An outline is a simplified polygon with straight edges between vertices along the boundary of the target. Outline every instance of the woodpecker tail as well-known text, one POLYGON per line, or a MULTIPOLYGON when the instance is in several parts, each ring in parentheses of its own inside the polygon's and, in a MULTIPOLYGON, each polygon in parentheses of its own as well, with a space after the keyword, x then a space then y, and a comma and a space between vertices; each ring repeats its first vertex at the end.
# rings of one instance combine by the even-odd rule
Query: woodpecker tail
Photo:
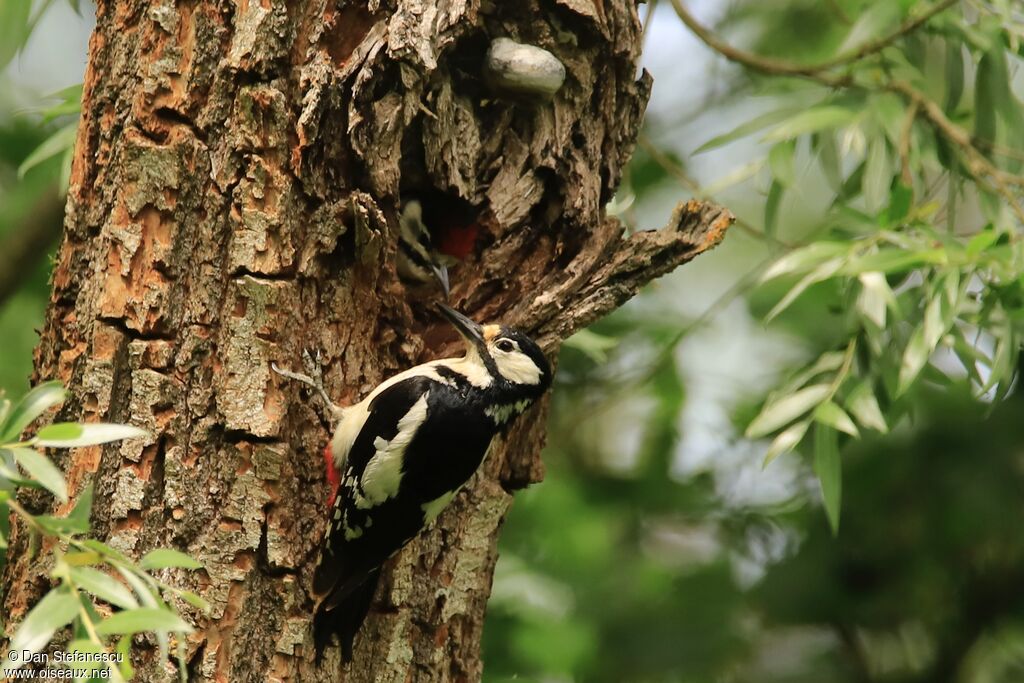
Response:
POLYGON ((378 582, 380 570, 376 569, 367 575, 365 580, 332 608, 319 608, 314 618, 314 639, 317 664, 321 661, 324 651, 329 644, 333 635, 337 634, 341 650, 343 662, 350 662, 352 658, 354 640, 368 613, 378 582))

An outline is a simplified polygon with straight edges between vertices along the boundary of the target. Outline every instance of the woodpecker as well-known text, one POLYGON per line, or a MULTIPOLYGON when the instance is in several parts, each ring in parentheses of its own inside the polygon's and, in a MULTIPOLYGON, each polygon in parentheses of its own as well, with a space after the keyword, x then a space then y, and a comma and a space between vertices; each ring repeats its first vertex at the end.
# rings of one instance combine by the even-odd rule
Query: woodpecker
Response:
POLYGON ((345 662, 351 659, 353 641, 369 609, 382 564, 436 519, 481 465, 495 435, 503 431, 550 387, 552 369, 537 343, 521 332, 502 325, 481 325, 442 303, 439 308, 467 344, 465 356, 432 361, 401 372, 376 387, 364 400, 347 408, 336 408, 313 379, 273 367, 280 374, 315 385, 338 419, 328 450, 328 478, 332 485, 328 526, 312 581, 315 598, 314 637, 318 662, 334 633, 338 636, 345 662))
POLYGON ((439 251, 433 246, 431 234, 424 222, 422 204, 417 200, 410 200, 404 206, 399 221, 400 229, 399 233, 397 265, 399 276, 417 283, 428 283, 436 280, 442 288, 447 299, 449 292, 448 267, 458 260, 439 251))

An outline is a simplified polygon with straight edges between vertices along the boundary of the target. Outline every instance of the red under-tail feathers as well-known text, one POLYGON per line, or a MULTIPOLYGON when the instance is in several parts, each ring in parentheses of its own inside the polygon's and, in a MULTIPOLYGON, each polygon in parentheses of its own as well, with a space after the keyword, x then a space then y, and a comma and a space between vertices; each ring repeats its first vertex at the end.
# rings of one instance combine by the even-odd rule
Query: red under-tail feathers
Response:
POLYGON ((341 482, 341 475, 335 464, 333 454, 329 443, 325 448, 323 453, 326 467, 326 477, 330 487, 330 493, 327 505, 327 509, 331 509, 334 504, 341 482))

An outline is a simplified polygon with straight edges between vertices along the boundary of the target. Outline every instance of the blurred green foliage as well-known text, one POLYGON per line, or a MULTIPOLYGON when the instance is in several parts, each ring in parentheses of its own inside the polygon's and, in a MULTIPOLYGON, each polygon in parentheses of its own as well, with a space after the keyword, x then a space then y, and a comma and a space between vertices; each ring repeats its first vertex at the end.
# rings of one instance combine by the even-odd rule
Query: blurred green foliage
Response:
MULTIPOLYGON (((22 269, 18 274, 18 286, 0 304, 0 387, 6 388, 11 395, 18 396, 27 391, 32 365, 32 351, 38 339, 36 332, 42 325, 49 288, 50 259, 38 254, 34 260, 16 264, 4 263, 5 267, 17 266, 22 269)), ((53 161, 40 165, 19 179, 16 170, 26 157, 46 138, 47 128, 22 116, 4 116, 0 110, 0 245, 19 231, 39 208, 39 204, 50 196, 59 172, 59 163, 53 161)))
POLYGON ((717 199, 740 215, 726 244, 566 346, 561 358, 543 484, 518 496, 507 525, 485 637, 487 681, 1024 681, 1022 503, 1021 398, 1014 396, 1022 331, 1024 110, 1020 98, 1024 7, 1009 1, 774 0, 717 5, 669 0, 648 17, 650 34, 679 21, 718 59, 739 66, 716 72, 703 101, 657 110, 658 70, 652 114, 616 206, 626 222, 641 223, 644 207, 681 194, 717 199), (667 290, 705 301, 704 306, 682 306, 667 290), (729 287, 711 286, 722 270, 732 273, 729 287), (749 326, 746 311, 769 326, 749 326))
MULTIPOLYGON (((34 35, 35 30, 49 11, 57 5, 54 0, 1 0, 0 5, 0 272, 0 323, 0 388, 15 398, 28 390, 33 350, 37 341, 37 331, 42 325, 48 293, 50 262, 47 257, 56 245, 60 227, 59 218, 52 225, 40 224, 38 217, 57 215, 50 205, 67 185, 70 161, 81 98, 81 86, 72 86, 53 93, 26 91, 12 76, 22 66, 23 52, 30 39, 53 41, 53 36, 34 35), (47 245, 43 250, 18 248, 25 243, 47 245), (9 287, 7 279, 14 269, 16 287, 9 287), (42 236, 26 236, 26 232, 43 232, 42 236)), ((77 13, 80 9, 78 0, 68 0, 67 5, 77 13)))

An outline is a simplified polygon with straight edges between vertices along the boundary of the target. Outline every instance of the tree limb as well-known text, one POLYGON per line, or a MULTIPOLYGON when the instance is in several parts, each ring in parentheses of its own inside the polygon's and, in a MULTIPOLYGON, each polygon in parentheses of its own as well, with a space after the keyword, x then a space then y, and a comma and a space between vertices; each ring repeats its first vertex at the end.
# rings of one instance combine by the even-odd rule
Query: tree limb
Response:
POLYGON ((676 207, 667 225, 659 230, 641 231, 622 239, 622 224, 611 218, 596 232, 615 237, 606 248, 593 255, 597 258, 586 277, 571 280, 561 287, 554 287, 535 299, 528 308, 516 317, 528 322, 525 326, 536 330, 536 335, 543 345, 549 348, 612 311, 634 295, 645 285, 720 243, 735 217, 727 210, 710 202, 691 200, 676 207))
POLYGON ((685 25, 706 45, 726 58, 760 72, 773 75, 807 77, 833 87, 852 84, 850 76, 837 76, 825 73, 832 69, 850 64, 880 51, 907 35, 917 30, 933 17, 956 4, 959 0, 942 0, 918 16, 908 19, 890 34, 878 39, 866 42, 856 49, 817 64, 805 65, 755 54, 736 48, 722 40, 696 20, 680 0, 671 0, 674 9, 685 25))

